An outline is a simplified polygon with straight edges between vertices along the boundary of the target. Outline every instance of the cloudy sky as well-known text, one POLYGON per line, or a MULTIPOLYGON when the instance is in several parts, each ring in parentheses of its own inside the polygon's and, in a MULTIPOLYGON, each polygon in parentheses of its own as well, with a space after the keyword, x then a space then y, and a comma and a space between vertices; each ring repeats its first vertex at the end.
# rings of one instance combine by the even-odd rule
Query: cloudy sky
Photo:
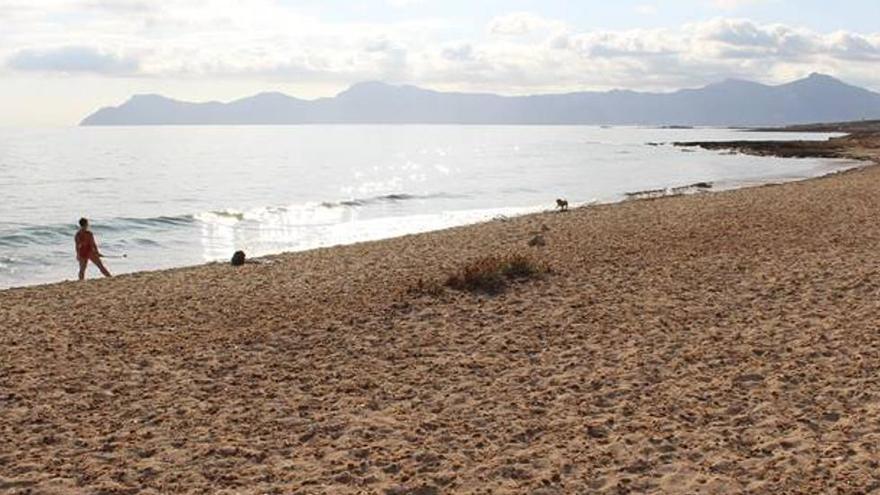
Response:
POLYGON ((467 90, 517 94, 622 88, 659 91, 698 86, 733 76, 777 84, 819 71, 880 91, 880 0, 442 0, 0 0, 0 125, 72 125, 98 107, 119 104, 135 93, 159 93, 184 100, 229 100, 269 90, 309 97, 332 95, 357 81, 374 80, 413 84, 443 90, 467 90))

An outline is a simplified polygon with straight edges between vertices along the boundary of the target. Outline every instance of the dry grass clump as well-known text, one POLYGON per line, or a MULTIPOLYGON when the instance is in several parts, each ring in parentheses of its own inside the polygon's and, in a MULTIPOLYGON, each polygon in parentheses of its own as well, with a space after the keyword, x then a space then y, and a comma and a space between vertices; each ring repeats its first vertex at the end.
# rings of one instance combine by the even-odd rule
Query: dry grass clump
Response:
POLYGON ((420 278, 415 285, 412 286, 406 291, 410 294, 423 295, 438 296, 442 294, 445 288, 438 282, 431 280, 426 281, 420 278))
POLYGON ((503 291, 511 281, 529 279, 549 273, 550 269, 546 264, 534 260, 531 256, 520 254, 509 254, 502 256, 491 255, 475 259, 466 264, 447 278, 445 285, 453 289, 494 294, 503 291))

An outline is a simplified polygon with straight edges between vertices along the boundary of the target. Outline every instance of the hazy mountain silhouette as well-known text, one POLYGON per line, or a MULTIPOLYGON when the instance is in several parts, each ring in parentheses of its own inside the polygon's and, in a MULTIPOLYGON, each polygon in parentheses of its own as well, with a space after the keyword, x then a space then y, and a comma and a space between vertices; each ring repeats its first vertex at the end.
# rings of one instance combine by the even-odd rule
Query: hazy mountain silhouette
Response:
POLYGON ((827 75, 813 74, 807 78, 777 86, 732 79, 697 89, 685 89, 670 93, 650 93, 630 91, 588 92, 512 97, 490 94, 437 92, 407 85, 397 86, 376 82, 359 83, 334 97, 304 100, 277 93, 264 93, 227 103, 193 103, 178 101, 157 95, 137 95, 118 107, 103 108, 84 119, 80 125, 184 125, 352 123, 503 124, 550 124, 767 126, 880 118, 880 94, 847 84, 827 75))

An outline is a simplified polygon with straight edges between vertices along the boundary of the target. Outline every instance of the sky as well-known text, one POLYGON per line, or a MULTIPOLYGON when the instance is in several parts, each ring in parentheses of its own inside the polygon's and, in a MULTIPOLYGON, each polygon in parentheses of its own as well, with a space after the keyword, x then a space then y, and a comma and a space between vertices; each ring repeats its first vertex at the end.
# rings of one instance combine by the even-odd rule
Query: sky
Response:
POLYGON ((670 91, 738 77, 776 85, 819 71, 880 92, 880 0, 568 0, 0 0, 0 126, 71 126, 99 107, 121 104, 134 94, 155 93, 186 101, 228 101, 266 91, 278 91, 305 98, 331 96, 358 82, 377 80, 443 90, 528 94, 617 89, 670 91))

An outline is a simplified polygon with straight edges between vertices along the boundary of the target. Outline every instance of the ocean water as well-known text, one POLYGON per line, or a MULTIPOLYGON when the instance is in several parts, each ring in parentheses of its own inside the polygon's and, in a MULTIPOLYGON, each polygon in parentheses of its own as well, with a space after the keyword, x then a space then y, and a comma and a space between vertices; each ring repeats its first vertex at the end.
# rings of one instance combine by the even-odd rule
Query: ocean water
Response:
MULTIPOLYGON (((811 159, 760 158, 648 144, 698 140, 764 139, 828 139, 829 134, 751 133, 720 129, 688 129, 608 128, 573 126, 336 126, 226 127, 153 127, 0 129, 0 288, 75 279, 77 269, 73 240, 78 218, 87 216, 103 253, 126 257, 105 260, 113 273, 158 269, 229 259, 236 249, 254 256, 384 238, 553 208, 555 197, 565 197, 573 204, 621 201, 628 192, 680 186, 706 181, 721 189, 764 182, 803 179, 854 166, 845 162, 811 159)), ((88 276, 100 276, 92 266, 88 276)))

